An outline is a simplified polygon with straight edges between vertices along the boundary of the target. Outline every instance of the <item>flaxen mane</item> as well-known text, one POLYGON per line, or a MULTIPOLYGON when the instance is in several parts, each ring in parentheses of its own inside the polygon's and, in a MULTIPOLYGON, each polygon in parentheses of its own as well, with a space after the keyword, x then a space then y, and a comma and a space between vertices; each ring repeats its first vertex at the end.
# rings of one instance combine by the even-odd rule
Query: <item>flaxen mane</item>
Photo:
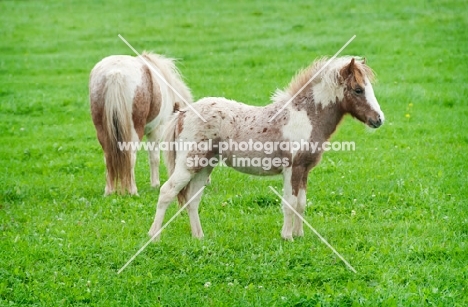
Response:
POLYGON ((358 83, 364 83, 364 77, 367 77, 370 82, 373 82, 375 78, 375 74, 371 68, 365 64, 365 60, 359 57, 347 56, 342 57, 333 59, 322 71, 320 71, 329 60, 327 57, 322 57, 314 61, 311 65, 297 73, 292 79, 288 86, 283 90, 277 90, 272 97, 273 102, 283 101, 287 101, 297 93, 301 92, 310 93, 310 88, 319 83, 323 85, 323 91, 331 91, 340 87, 341 77, 341 71, 347 62, 348 64, 354 57, 356 66, 355 76, 358 83), (314 80, 310 81, 313 76, 314 80), (317 75, 316 75, 319 71, 321 72, 317 75))

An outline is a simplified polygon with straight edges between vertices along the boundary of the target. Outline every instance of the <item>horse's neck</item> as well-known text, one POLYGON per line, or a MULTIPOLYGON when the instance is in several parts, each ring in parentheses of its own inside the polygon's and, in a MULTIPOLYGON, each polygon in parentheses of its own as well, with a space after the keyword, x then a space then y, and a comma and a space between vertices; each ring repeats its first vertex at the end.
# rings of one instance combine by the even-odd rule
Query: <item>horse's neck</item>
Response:
POLYGON ((290 107, 300 111, 304 111, 306 112, 310 122, 312 125, 312 130, 311 141, 320 141, 322 142, 328 140, 335 131, 338 125, 341 121, 344 115, 344 112, 340 106, 338 102, 329 104, 323 107, 322 104, 317 104, 312 100, 307 99, 308 101, 304 103, 300 104, 295 104, 295 102, 292 102, 290 107))
POLYGON ((317 112, 312 115, 313 117, 312 122, 317 123, 315 129, 317 133, 317 137, 323 140, 328 140, 335 131, 338 125, 341 121, 343 119, 344 113, 341 109, 338 104, 331 104, 322 109, 321 105, 315 107, 317 112))
MULTIPOLYGON (((264 118, 266 120, 271 118, 275 114, 275 122, 280 126, 287 125, 289 121, 299 120, 294 113, 298 111, 301 112, 305 112, 312 127, 312 132, 310 141, 316 141, 323 142, 328 140, 334 132, 344 116, 344 112, 340 106, 339 102, 329 104, 324 107, 320 104, 316 104, 310 97, 299 97, 290 103, 281 100, 274 102, 259 109, 258 111, 265 115, 264 118), (289 118, 284 116, 283 112, 289 112, 289 118), (286 109, 280 112, 283 108, 286 109)), ((298 134, 303 131, 297 131, 298 134)))

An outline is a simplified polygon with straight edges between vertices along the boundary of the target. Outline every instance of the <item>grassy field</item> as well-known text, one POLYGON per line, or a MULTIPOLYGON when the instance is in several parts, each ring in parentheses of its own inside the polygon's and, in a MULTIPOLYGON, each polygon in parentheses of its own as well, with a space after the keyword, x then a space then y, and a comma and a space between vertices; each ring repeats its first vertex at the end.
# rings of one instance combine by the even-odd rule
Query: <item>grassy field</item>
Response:
MULTIPOLYGON (((350 1, 178 1, 118 1, 106 5, 103 1, 0 1, 0 302, 0 306, 384 306, 468 306, 468 166, 466 159, 468 148, 468 4, 464 1, 386 1, 373 3, 350 1), (158 192, 150 188, 147 153, 140 152, 136 171, 140 197, 120 196, 104 197, 104 159, 90 118, 87 86, 90 69, 106 55, 133 53, 116 35, 121 34, 138 50, 150 50, 180 59, 178 65, 195 97, 222 96, 256 105, 265 105, 276 88, 283 88, 297 70, 310 64, 316 57, 334 54, 354 33, 358 36, 343 53, 365 56, 379 77, 374 90, 387 119, 386 124, 372 134, 361 124, 347 117, 332 140, 355 141, 355 152, 328 152, 309 178, 307 219, 359 272, 352 273, 307 227, 305 237, 288 243, 280 239, 282 213, 278 199, 267 186, 282 190, 281 177, 258 178, 219 167, 212 175, 212 184, 206 188, 200 211, 205 237, 202 241, 191 238, 187 214, 180 215, 163 233, 161 242, 149 246, 123 273, 115 273, 147 240, 146 233, 152 221, 158 192)), ((178 210, 174 204, 167 213, 167 219, 178 210)))

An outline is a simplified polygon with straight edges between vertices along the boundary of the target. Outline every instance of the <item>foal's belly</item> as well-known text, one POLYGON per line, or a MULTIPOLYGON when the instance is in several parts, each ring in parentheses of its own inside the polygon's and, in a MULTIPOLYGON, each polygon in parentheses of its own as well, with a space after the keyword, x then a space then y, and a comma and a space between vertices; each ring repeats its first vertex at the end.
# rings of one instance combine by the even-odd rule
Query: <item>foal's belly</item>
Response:
POLYGON ((282 173, 283 169, 288 166, 289 160, 285 158, 275 155, 246 155, 245 153, 233 152, 223 152, 219 157, 219 161, 221 166, 228 166, 240 172, 253 175, 264 176, 268 176, 277 175, 282 173))
POLYGON ((278 175, 282 173, 282 169, 278 168, 266 170, 260 167, 252 167, 248 168, 244 167, 231 167, 238 171, 247 174, 261 176, 271 176, 278 175))

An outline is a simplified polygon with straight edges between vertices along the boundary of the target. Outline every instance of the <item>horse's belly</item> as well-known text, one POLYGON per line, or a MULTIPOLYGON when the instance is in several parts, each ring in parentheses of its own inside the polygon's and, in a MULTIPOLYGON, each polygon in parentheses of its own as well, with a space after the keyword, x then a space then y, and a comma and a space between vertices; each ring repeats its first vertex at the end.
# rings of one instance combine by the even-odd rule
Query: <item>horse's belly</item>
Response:
POLYGON ((261 176, 272 176, 277 175, 282 173, 282 168, 273 168, 266 170, 264 168, 260 167, 231 167, 238 171, 247 174, 261 176))
POLYGON ((221 166, 228 166, 237 170, 243 173, 262 176, 267 176, 280 174, 283 170, 283 168, 288 166, 289 162, 289 159, 271 155, 261 156, 253 156, 231 153, 224 153, 219 156, 219 162, 221 166))

